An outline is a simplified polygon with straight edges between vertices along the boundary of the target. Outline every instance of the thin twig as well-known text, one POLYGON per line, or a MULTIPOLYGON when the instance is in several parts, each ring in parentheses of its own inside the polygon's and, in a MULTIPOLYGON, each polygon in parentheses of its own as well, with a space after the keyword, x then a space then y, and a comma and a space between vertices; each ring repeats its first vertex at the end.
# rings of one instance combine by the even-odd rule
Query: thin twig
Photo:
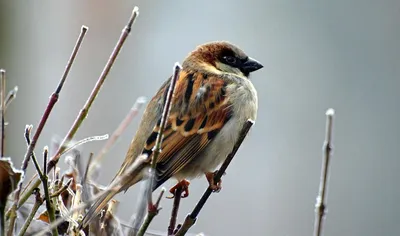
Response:
POLYGON ((148 214, 147 214, 145 219, 139 230, 137 234, 137 236, 144 236, 144 235, 148 228, 150 224, 153 219, 158 213, 161 209, 159 206, 161 199, 165 191, 165 189, 162 189, 156 202, 151 208, 151 209, 149 208, 148 214))
POLYGON ((332 133, 334 110, 331 108, 326 111, 326 124, 325 139, 323 147, 323 161, 321 169, 321 175, 320 180, 319 193, 316 199, 315 210, 316 214, 314 230, 314 236, 320 236, 322 232, 322 225, 326 207, 326 190, 328 175, 329 163, 331 155, 332 149, 332 133))
MULTIPOLYGON (((67 65, 60 81, 55 91, 51 96, 48 104, 42 117, 40 121, 37 129, 34 135, 31 143, 28 148, 24 159, 30 159, 40 135, 47 121, 54 106, 58 102, 59 95, 68 75, 74 61, 82 43, 85 35, 88 29, 86 26, 82 26, 80 34, 76 43, 73 49, 73 51, 68 61, 67 65)), ((40 180, 37 180, 33 186, 28 190, 20 200, 18 204, 18 208, 23 205, 32 193, 32 191, 40 185, 40 180)), ((49 172, 52 168, 47 168, 49 172)))
MULTIPOLYGON (((120 136, 126 129, 131 122, 133 118, 137 115, 140 109, 145 102, 147 100, 143 97, 139 97, 134 104, 127 115, 125 117, 111 136, 107 141, 99 153, 94 159, 92 163, 93 166, 97 165, 101 162, 102 158, 110 149, 120 136)), ((92 169, 91 165, 90 169, 92 169)))
POLYGON ((182 68, 181 67, 178 62, 176 62, 173 69, 173 74, 168 91, 164 104, 163 112, 162 114, 160 126, 155 145, 153 149, 153 155, 151 161, 151 169, 149 170, 154 170, 156 166, 157 162, 157 159, 161 151, 162 137, 165 128, 169 115, 173 96, 175 89, 176 82, 179 77, 180 72, 182 68))
POLYGON ((65 184, 60 188, 58 188, 58 190, 51 194, 50 197, 50 198, 54 198, 57 197, 63 193, 67 190, 72 181, 72 179, 69 179, 66 184, 65 184))
POLYGON ((174 198, 173 207, 171 212, 170 223, 168 227, 168 236, 173 236, 176 226, 177 216, 178 214, 181 197, 183 190, 183 186, 178 186, 175 190, 173 198, 174 198))
MULTIPOLYGON (((100 90, 103 85, 106 78, 111 69, 111 68, 121 49, 132 28, 133 23, 139 14, 139 9, 135 6, 130 17, 128 23, 122 31, 121 35, 105 66, 98 79, 95 86, 90 94, 83 107, 79 112, 79 113, 67 134, 64 138, 59 147, 56 153, 51 159, 48 165, 47 171, 52 170, 59 160, 62 154, 68 146, 68 144, 73 138, 81 125, 85 119, 90 109, 100 90)), ((41 184, 38 179, 31 187, 27 193, 31 192, 35 188, 41 184)))
POLYGON ((6 99, 5 100, 5 106, 4 110, 6 111, 8 107, 11 103, 16 97, 18 90, 18 86, 16 86, 11 90, 10 90, 8 94, 6 99))
POLYGON ((5 96, 6 76, 6 72, 4 69, 0 69, 0 99, 1 109, 0 107, 1 113, 1 142, 0 157, 4 157, 4 153, 5 135, 5 117, 4 119, 5 113, 5 96))
MULTIPOLYGON (((19 198, 22 188, 23 181, 22 179, 19 183, 19 185, 15 193, 14 194, 14 201, 9 211, 10 213, 9 224, 9 228, 8 235, 12 235, 13 230, 12 229, 14 228, 15 222, 17 216, 16 211, 18 207, 17 206, 19 198)), ((26 140, 30 142, 30 134, 32 129, 32 125, 28 125, 25 127, 25 131, 24 133, 26 140)), ((28 166, 29 162, 29 159, 25 157, 22 163, 21 172, 22 170, 24 177, 28 166)), ((27 142, 28 146, 30 145, 27 142)))
MULTIPOLYGON (((106 79, 109 72, 123 45, 125 41, 131 30, 133 24, 138 15, 138 8, 134 7, 128 23, 123 30, 120 37, 105 66, 96 84, 83 107, 80 111, 78 115, 70 129, 60 145, 55 155, 53 156, 48 164, 48 171, 51 171, 58 162, 62 154, 68 146, 68 143, 72 140, 76 133, 79 128, 85 119, 93 103, 106 79)), ((35 188, 40 185, 40 181, 38 179, 31 187, 26 194, 28 194, 35 188)))
POLYGON ((52 169, 59 159, 64 150, 67 148, 67 144, 70 142, 85 119, 93 103, 106 79, 108 74, 118 55, 125 41, 131 30, 133 24, 138 15, 138 8, 134 7, 133 11, 127 24, 123 30, 120 37, 105 66, 98 80, 89 97, 83 107, 80 111, 72 126, 63 140, 59 148, 56 153, 48 164, 48 170, 52 169))
MULTIPOLYGON (((224 162, 221 167, 215 175, 214 178, 214 183, 218 183, 228 167, 242 143, 246 136, 248 132, 254 123, 252 120, 248 120, 244 125, 239 135, 239 137, 234 146, 233 149, 224 162)), ((209 186, 193 210, 191 214, 187 215, 184 222, 181 227, 176 234, 176 236, 180 236, 185 235, 191 226, 193 226, 196 221, 198 215, 208 199, 211 195, 213 191, 209 186)))
POLYGON ((38 190, 34 193, 35 195, 35 202, 31 210, 31 211, 28 216, 18 235, 19 236, 23 236, 26 232, 38 209, 43 203, 43 199, 40 195, 40 189, 36 189, 38 190))
MULTIPOLYGON (((43 169, 44 169, 41 179, 45 196, 46 206, 49 217, 50 224, 56 220, 54 207, 51 200, 49 191, 47 171, 47 162, 48 150, 47 146, 46 146, 43 153, 44 161, 43 169)), ((58 231, 57 228, 53 228, 55 229, 52 229, 53 236, 57 236, 58 235, 58 231)))
POLYGON ((152 195, 153 183, 155 175, 155 169, 158 157, 161 152, 161 149, 163 134, 169 116, 172 100, 174 94, 176 82, 179 77, 180 71, 181 71, 181 67, 178 62, 176 62, 173 69, 173 73, 170 84, 165 100, 162 114, 161 119, 159 131, 157 136, 155 145, 153 149, 153 154, 151 160, 151 166, 149 169, 149 179, 147 188, 144 189, 147 191, 147 198, 148 212, 145 219, 140 228, 137 235, 144 235, 153 218, 159 213, 158 205, 153 204, 152 195))
MULTIPOLYGON (((88 207, 89 206, 98 199, 101 198, 106 195, 110 194, 110 192, 115 192, 119 190, 122 182, 123 184, 126 180, 131 178, 131 174, 137 172, 138 170, 142 170, 142 168, 143 164, 148 162, 147 157, 143 155, 140 155, 135 161, 127 170, 124 175, 123 175, 119 177, 103 191, 97 194, 90 199, 82 203, 78 206, 69 210, 66 214, 61 217, 37 234, 37 236, 44 235, 47 231, 52 229, 55 228, 67 218, 69 218, 74 212, 79 211, 88 207)), ((76 222, 69 222, 77 225, 79 224, 76 222)), ((82 226, 78 226, 79 229, 82 226)))

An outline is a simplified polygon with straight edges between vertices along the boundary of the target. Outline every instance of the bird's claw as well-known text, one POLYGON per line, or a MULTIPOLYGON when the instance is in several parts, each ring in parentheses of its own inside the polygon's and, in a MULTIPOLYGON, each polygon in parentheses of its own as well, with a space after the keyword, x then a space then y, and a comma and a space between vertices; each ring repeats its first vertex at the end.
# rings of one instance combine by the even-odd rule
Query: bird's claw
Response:
MULTIPOLYGON (((217 172, 217 171, 214 172, 206 172, 205 175, 209 183, 209 187, 213 192, 217 192, 218 194, 222 188, 222 179, 221 179, 216 183, 215 184, 214 177, 217 172)), ((225 173, 224 174, 225 176, 225 173)))
POLYGON ((168 196, 165 198, 172 199, 176 196, 175 195, 177 190, 179 190, 181 193, 181 198, 185 198, 189 196, 189 188, 190 182, 184 179, 183 179, 170 189, 169 191, 172 195, 173 196, 168 196))

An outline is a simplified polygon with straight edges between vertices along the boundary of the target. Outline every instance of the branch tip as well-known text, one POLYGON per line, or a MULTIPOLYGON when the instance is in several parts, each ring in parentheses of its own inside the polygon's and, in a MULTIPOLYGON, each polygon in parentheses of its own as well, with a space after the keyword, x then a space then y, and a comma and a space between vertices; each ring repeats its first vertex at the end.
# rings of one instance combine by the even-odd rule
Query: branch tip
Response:
POLYGON ((333 117, 335 114, 335 110, 333 108, 329 108, 326 112, 326 116, 333 117))

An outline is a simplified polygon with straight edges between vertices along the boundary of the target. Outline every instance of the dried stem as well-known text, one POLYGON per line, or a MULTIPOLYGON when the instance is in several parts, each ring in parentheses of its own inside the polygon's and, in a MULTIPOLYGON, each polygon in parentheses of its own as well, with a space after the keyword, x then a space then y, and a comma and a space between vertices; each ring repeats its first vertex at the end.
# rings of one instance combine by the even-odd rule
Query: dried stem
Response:
POLYGON ((179 77, 180 71, 181 71, 181 67, 178 62, 176 62, 173 69, 173 73, 168 91, 166 97, 161 118, 160 127, 153 150, 153 154, 151 160, 151 166, 149 169, 149 178, 148 185, 144 191, 147 191, 147 204, 148 212, 145 219, 140 228, 137 235, 144 235, 153 218, 157 215, 159 210, 158 208, 158 204, 156 205, 153 203, 152 196, 153 183, 155 174, 155 169, 158 157, 161 152, 162 139, 164 130, 167 122, 170 111, 173 96, 175 89, 176 82, 179 77))
POLYGON ((41 190, 37 189, 34 194, 35 194, 35 202, 31 210, 31 211, 28 216, 18 235, 19 236, 23 236, 28 228, 39 207, 43 204, 43 199, 40 195, 40 191, 41 190))
MULTIPOLYGON (((147 158, 143 155, 140 155, 135 161, 127 170, 124 175, 123 175, 118 178, 103 191, 94 196, 90 199, 82 203, 78 206, 69 210, 67 214, 63 215, 63 217, 58 219, 54 222, 49 225, 48 228, 44 229, 40 232, 36 236, 44 235, 47 230, 55 228, 67 218, 73 214, 74 212, 79 211, 88 207, 89 206, 98 199, 101 198, 106 195, 110 194, 110 192, 117 192, 120 187, 121 183, 122 183, 128 179, 126 178, 131 178, 132 173, 142 170, 142 168, 143 164, 147 162, 147 158)), ((81 229, 83 225, 79 225, 77 228, 81 229)))
POLYGON ((11 103, 16 97, 18 90, 18 86, 16 86, 11 90, 10 90, 8 94, 6 99, 5 100, 5 106, 4 110, 6 111, 8 107, 11 103))
POLYGON ((4 153, 5 135, 5 117, 4 119, 5 111, 5 97, 6 75, 6 71, 2 69, 0 69, 0 99, 1 109, 0 107, 1 115, 1 142, 0 157, 4 157, 4 153))
POLYGON ((178 186, 175 190, 173 198, 174 198, 173 207, 171 212, 170 223, 168 227, 168 236, 173 236, 176 226, 177 216, 178 214, 181 197, 183 191, 183 187, 182 186, 178 186))
POLYGON ((326 113, 326 126, 325 139, 323 147, 323 161, 321 169, 321 173, 319 191, 316 201, 315 209, 316 215, 314 230, 314 236, 320 236, 322 231, 323 218, 325 214, 326 205, 326 201, 325 197, 326 193, 328 174, 329 163, 331 155, 332 149, 332 131, 333 123, 334 109, 328 109, 326 113))
MULTIPOLYGON (((46 206, 49 217, 50 223, 54 222, 56 220, 54 207, 51 200, 49 192, 48 180, 47 171, 46 173, 47 166, 46 168, 47 164, 48 148, 46 147, 45 146, 43 154, 44 160, 44 170, 42 174, 40 179, 41 179, 45 196, 46 206)), ((55 229, 52 229, 53 236, 57 236, 58 234, 57 228, 53 228, 55 229)), ((34 159, 33 157, 32 155, 32 159, 34 159)))
MULTIPOLYGON (((9 211, 10 212, 9 227, 9 234, 7 235, 12 235, 13 230, 12 230, 14 227, 16 216, 16 211, 18 207, 17 205, 19 200, 19 198, 22 188, 23 180, 21 180, 17 189, 14 194, 14 201, 9 211)), ((29 162, 29 159, 25 157, 22 163, 21 172, 22 170, 24 177, 28 166, 29 162)), ((24 132, 26 140, 30 142, 30 135, 32 128, 32 126, 31 125, 27 125, 24 132)))
MULTIPOLYGON (((232 152, 228 155, 226 159, 214 177, 214 183, 218 183, 235 155, 247 134, 250 129, 255 122, 251 120, 248 120, 243 127, 241 131, 238 139, 233 148, 232 152)), ((198 215, 213 191, 209 186, 193 210, 191 214, 187 215, 183 224, 176 234, 176 236, 181 236, 186 234, 190 227, 194 225, 198 215)))
MULTIPOLYGON (((86 26, 82 26, 80 34, 76 43, 73 49, 73 51, 68 61, 67 65, 60 81, 55 91, 51 96, 48 104, 42 117, 40 121, 37 129, 34 135, 31 143, 28 148, 24 158, 29 160, 34 150, 39 137, 55 104, 58 102, 59 95, 68 75, 74 61, 82 43, 84 37, 88 29, 86 26)), ((33 186, 26 192, 18 204, 18 208, 23 205, 32 193, 32 191, 40 185, 40 180, 37 180, 33 186)), ((52 170, 48 167, 48 171, 52 170)))
MULTIPOLYGON (((48 171, 52 170, 58 162, 62 154, 67 148, 69 143, 73 138, 79 128, 85 119, 95 99, 106 79, 108 74, 124 43, 131 30, 133 23, 138 15, 138 9, 139 8, 135 7, 132 12, 131 16, 127 24, 122 32, 120 37, 105 66, 96 84, 83 107, 80 111, 78 115, 70 129, 60 145, 55 155, 53 156, 48 164, 48 171)), ((40 182, 37 180, 31 187, 26 194, 30 194, 34 188, 40 185, 40 182)))
POLYGON ((161 199, 165 191, 165 189, 162 189, 157 200, 155 204, 150 207, 149 206, 148 214, 147 214, 145 219, 139 230, 137 234, 137 236, 144 236, 144 235, 148 228, 150 224, 153 219, 158 213, 161 209, 159 206, 161 199))
POLYGON ((58 188, 58 190, 51 194, 50 197, 50 198, 54 198, 57 197, 67 190, 70 185, 72 181, 72 179, 69 179, 67 183, 65 184, 60 188, 58 188))
POLYGON ((168 91, 165 102, 161 119, 161 122, 159 131, 154 148, 154 153, 152 157, 151 164, 151 169, 149 170, 154 170, 156 166, 157 160, 158 157, 161 151, 162 137, 168 118, 170 111, 172 100, 172 99, 175 89, 176 82, 179 77, 180 72, 182 68, 181 67, 177 61, 174 66, 173 73, 173 74, 168 91))

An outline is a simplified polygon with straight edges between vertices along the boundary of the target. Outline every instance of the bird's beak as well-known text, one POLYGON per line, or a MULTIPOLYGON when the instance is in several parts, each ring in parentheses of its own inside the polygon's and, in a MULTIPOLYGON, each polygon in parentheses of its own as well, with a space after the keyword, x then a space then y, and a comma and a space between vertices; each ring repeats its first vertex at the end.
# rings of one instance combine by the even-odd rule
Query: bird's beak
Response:
POLYGON ((247 61, 246 62, 242 64, 242 70, 246 72, 247 73, 253 72, 262 68, 263 68, 263 65, 258 62, 258 61, 254 59, 249 57, 247 61))

